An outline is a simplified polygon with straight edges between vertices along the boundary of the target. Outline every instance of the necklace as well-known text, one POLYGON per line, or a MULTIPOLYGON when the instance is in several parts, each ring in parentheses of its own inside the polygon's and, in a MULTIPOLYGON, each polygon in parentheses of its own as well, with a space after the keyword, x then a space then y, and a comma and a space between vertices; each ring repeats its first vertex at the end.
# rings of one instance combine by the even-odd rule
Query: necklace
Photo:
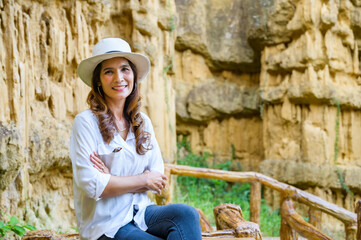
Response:
POLYGON ((122 132, 128 129, 128 127, 125 127, 121 129, 119 129, 118 124, 122 123, 121 122, 121 120, 114 119, 116 120, 116 126, 118 130, 118 132, 122 132))
POLYGON ((127 128, 126 126, 125 128, 117 130, 120 132, 122 132, 128 129, 127 128))

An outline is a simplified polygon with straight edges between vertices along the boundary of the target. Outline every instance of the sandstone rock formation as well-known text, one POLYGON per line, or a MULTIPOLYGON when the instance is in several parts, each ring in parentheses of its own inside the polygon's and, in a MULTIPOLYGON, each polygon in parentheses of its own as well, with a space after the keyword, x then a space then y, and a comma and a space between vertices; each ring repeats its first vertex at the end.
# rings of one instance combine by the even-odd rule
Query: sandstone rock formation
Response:
MULTIPOLYGON (((229 159, 233 157, 246 170, 260 171, 270 176, 307 190, 353 211, 356 200, 361 199, 361 186, 360 182, 361 165, 359 141, 361 122, 360 116, 361 103, 360 99, 361 87, 360 61, 361 31, 360 2, 345 0, 322 0, 225 1, 219 6, 219 1, 176 1, 180 24, 177 30, 176 49, 176 95, 177 131, 179 135, 188 136, 193 150, 198 152, 207 151, 215 155, 217 159, 229 159), (242 8, 242 13, 238 12, 239 20, 231 21, 235 13, 235 8, 242 8), (220 12, 231 17, 227 18, 216 17, 220 12), (213 49, 220 43, 224 44, 224 48, 213 49), (224 28, 216 28, 222 21, 224 28), (243 57, 232 57, 242 53, 243 57), (219 59, 228 59, 224 63, 219 59), (239 41, 241 35, 243 40, 239 41)), ((277 205, 280 197, 266 190, 265 198, 277 205)), ((333 220, 325 219, 336 229, 333 220)), ((234 169, 240 169, 235 164, 234 169)))

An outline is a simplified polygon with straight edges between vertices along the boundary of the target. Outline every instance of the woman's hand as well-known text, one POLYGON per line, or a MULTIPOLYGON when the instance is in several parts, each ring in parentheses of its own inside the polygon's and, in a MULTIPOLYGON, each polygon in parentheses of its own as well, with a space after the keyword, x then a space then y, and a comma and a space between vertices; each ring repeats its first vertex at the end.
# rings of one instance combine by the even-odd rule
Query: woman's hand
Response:
POLYGON ((145 170, 143 174, 145 176, 146 182, 146 188, 149 188, 147 189, 152 190, 160 194, 161 192, 165 187, 167 183, 168 179, 165 175, 158 172, 150 172, 149 170, 145 170))
POLYGON ((105 165, 98 154, 95 152, 93 152, 90 156, 90 160, 93 164, 93 165, 96 169, 102 173, 109 174, 110 172, 109 170, 105 165))

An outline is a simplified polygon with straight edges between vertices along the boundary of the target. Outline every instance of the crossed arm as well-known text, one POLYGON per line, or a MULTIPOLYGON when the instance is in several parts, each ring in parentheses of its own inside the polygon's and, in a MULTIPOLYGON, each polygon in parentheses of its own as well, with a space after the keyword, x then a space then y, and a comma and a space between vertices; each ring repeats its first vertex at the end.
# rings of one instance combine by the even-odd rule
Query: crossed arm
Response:
MULTIPOLYGON (((108 183, 100 197, 112 197, 120 195, 127 193, 134 193, 143 192, 148 190, 152 190, 160 194, 166 185, 168 180, 166 176, 158 172, 151 172, 147 170, 141 174, 132 176, 113 176, 112 174, 108 183)), ((109 169, 106 167, 98 154, 94 152, 94 153, 90 155, 90 160, 95 168, 99 171, 106 174, 110 174, 109 169)))

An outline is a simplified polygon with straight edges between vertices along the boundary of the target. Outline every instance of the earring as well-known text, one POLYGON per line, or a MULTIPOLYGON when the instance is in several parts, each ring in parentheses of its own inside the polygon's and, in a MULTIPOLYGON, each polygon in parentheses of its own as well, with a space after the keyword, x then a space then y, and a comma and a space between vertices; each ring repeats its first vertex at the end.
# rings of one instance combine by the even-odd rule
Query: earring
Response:
POLYGON ((100 87, 100 86, 97 87, 99 93, 101 96, 102 98, 103 96, 101 92, 100 87))

